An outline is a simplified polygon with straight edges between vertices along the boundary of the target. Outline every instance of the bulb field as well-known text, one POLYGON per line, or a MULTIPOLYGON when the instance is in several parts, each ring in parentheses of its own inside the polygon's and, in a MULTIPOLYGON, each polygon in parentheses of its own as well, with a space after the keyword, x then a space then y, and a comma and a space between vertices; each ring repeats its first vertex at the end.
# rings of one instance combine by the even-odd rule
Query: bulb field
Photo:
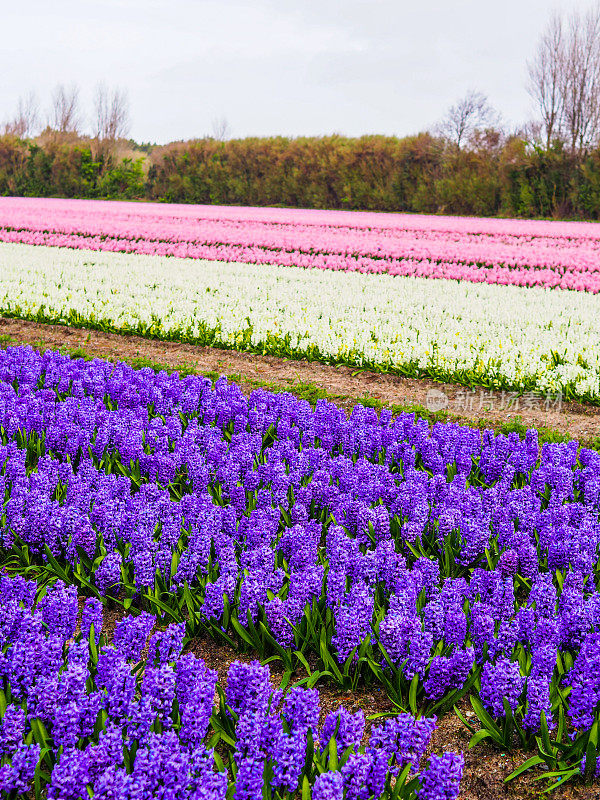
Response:
POLYGON ((296 359, 303 358, 417 378, 424 377, 499 390, 551 394, 598 403, 600 399, 600 308, 595 281, 600 280, 600 235, 593 224, 478 220, 361 213, 163 206, 99 202, 0 198, 0 313, 11 316, 296 359))
MULTIPOLYGON (((234 380, 187 375, 15 345, 0 348, 0 789, 3 797, 42 800, 184 800, 460 800, 465 753, 435 746, 442 721, 452 715, 468 733, 467 748, 517 757, 508 785, 536 775, 539 789, 586 783, 590 793, 600 772, 600 453, 571 442, 542 444, 533 428, 522 437, 355 405, 349 413, 331 402, 310 403, 287 392, 244 391, 234 380), (390 712, 372 716, 339 703, 331 712, 323 699, 332 690, 350 698, 358 691, 378 692, 390 712), (197 640, 228 649, 233 661, 223 678, 192 651, 197 640)), ((0 198, 0 316, 327 363, 504 390, 548 392, 597 404, 600 400, 600 235, 596 225, 393 215, 0 198)))
POLYGON ((0 198, 0 241, 33 244, 250 263, 459 280, 510 285, 570 289, 597 293, 600 289, 600 233, 596 223, 563 223, 517 220, 493 220, 401 214, 257 208, 194 206, 28 198, 0 198))

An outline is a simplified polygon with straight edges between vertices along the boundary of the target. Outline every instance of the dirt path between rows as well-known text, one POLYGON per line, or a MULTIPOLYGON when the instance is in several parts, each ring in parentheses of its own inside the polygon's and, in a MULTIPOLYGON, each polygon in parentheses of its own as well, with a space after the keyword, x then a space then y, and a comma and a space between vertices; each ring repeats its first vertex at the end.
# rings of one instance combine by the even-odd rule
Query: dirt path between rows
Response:
POLYGON ((336 367, 303 360, 289 360, 213 348, 167 342, 55 325, 42 324, 0 317, 0 335, 10 337, 14 342, 54 348, 66 347, 70 349, 82 348, 91 355, 105 358, 130 360, 141 357, 174 368, 186 366, 201 372, 215 372, 238 376, 241 382, 268 382, 281 387, 291 387, 298 383, 312 383, 335 396, 340 405, 349 408, 360 399, 367 397, 392 405, 420 405, 432 411, 443 410, 456 420, 487 421, 492 427, 519 418, 526 427, 548 427, 584 442, 589 442, 600 435, 600 407, 571 402, 563 402, 555 396, 541 397, 480 389, 471 390, 464 387, 422 379, 410 379, 340 366, 336 367))

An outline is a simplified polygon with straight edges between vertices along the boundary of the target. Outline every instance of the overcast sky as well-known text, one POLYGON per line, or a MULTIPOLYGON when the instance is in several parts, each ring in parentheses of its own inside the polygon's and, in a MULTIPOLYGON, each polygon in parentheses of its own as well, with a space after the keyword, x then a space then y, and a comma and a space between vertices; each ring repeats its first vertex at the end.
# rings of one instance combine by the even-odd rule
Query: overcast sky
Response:
POLYGON ((227 117, 233 136, 385 133, 404 135, 431 127, 450 104, 471 88, 483 91, 509 124, 519 124, 533 115, 525 88, 526 62, 553 8, 565 11, 586 6, 574 0, 559 0, 553 6, 545 0, 253 0, 52 0, 29 0, 28 4, 0 0, 2 43, 0 47, 0 121, 13 114, 20 94, 35 90, 43 107, 58 82, 79 84, 84 105, 90 116, 93 87, 100 81, 127 89, 131 105, 131 135, 139 141, 165 142, 210 134, 214 118, 227 117))

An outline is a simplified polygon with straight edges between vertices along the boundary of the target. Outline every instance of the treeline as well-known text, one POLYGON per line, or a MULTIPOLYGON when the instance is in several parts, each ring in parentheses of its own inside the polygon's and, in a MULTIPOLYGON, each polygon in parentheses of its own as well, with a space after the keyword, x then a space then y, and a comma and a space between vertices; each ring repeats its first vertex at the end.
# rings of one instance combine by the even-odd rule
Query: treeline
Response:
POLYGON ((152 147, 123 142, 107 151, 97 147, 94 139, 50 136, 29 140, 10 135, 0 137, 0 195, 133 199, 182 203, 225 204, 395 211, 473 215, 600 219, 600 149, 575 153, 557 141, 550 147, 533 144, 520 136, 504 137, 494 129, 476 135, 464 149, 447 139, 427 133, 403 138, 376 136, 353 138, 335 136, 304 138, 249 138, 225 141, 209 138, 152 147))
POLYGON ((49 136, 42 136, 37 140, 23 140, 11 135, 0 136, 0 195, 79 198, 143 199, 147 190, 147 182, 143 160, 138 153, 130 148, 120 148, 116 151, 107 151, 92 140, 71 136, 60 136, 54 133, 49 136))

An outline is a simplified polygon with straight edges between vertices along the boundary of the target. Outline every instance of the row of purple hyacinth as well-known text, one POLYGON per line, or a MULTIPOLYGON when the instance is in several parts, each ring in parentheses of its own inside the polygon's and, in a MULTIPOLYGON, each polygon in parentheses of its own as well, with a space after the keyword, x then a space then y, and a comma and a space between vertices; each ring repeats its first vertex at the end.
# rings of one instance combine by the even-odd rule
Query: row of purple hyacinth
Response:
POLYGON ((437 720, 401 715, 371 729, 369 745, 361 746, 366 723, 362 711, 352 714, 342 707, 328 715, 320 727, 319 695, 315 689, 293 688, 284 694, 271 685, 268 666, 234 662, 229 669, 226 694, 217 684, 217 674, 191 653, 182 653, 185 625, 176 623, 151 635, 146 656, 142 655, 156 621, 151 615, 125 616, 117 625, 111 645, 104 643, 102 606, 95 598, 85 601, 80 621, 76 589, 57 582, 36 605, 37 583, 0 574, 0 790, 4 796, 75 800, 90 796, 105 800, 147 800, 165 798, 204 800, 274 798, 291 798, 298 789, 313 800, 363 800, 385 797, 453 800, 458 795, 463 759, 451 753, 430 757, 427 768, 419 770, 437 720))
POLYGON ((287 660, 313 652, 323 672, 342 682, 363 678, 380 680, 396 703, 405 707, 413 684, 419 705, 435 705, 472 686, 489 712, 503 718, 506 699, 527 736, 538 731, 543 714, 551 727, 561 707, 582 730, 592 726, 599 684, 592 656, 600 627, 600 602, 595 583, 599 539, 600 455, 571 444, 539 447, 533 430, 524 440, 448 425, 429 427, 408 414, 395 419, 357 406, 349 418, 332 404, 320 403, 316 409, 290 396, 259 392, 246 399, 236 385, 193 377, 181 378, 99 361, 86 363, 48 352, 42 356, 25 347, 0 352, 0 496, 5 495, 2 523, 4 555, 13 569, 43 566, 47 573, 138 605, 155 606, 226 639, 287 660))

